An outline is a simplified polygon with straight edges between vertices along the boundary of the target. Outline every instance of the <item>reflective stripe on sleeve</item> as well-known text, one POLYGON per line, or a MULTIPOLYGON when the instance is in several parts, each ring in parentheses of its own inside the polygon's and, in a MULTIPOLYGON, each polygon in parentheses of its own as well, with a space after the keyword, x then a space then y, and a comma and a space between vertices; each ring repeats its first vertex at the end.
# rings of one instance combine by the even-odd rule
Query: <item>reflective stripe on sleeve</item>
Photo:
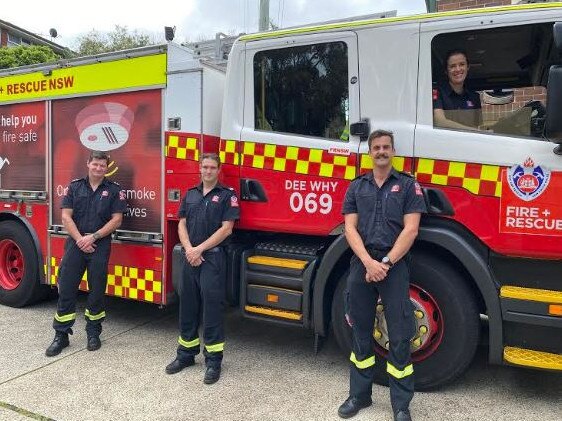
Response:
POLYGON ((89 319, 91 321, 96 321, 101 319, 105 317, 106 315, 105 311, 103 311, 97 314, 92 314, 87 308, 85 311, 85 317, 89 319))
POLYGON ((181 336, 178 339, 178 343, 182 346, 186 348, 190 348, 197 347, 200 345, 200 341, 199 338, 193 339, 195 340, 188 341, 184 340, 181 336))
POLYGON ((395 367, 389 362, 387 362, 387 372, 394 377, 398 379, 401 379, 413 374, 414 370, 413 371, 413 366, 411 363, 402 370, 399 370, 395 367))
POLYGON ((206 350, 210 353, 217 352, 222 352, 224 349, 224 342, 220 343, 219 343, 211 345, 205 345, 206 350))
POLYGON ((76 317, 76 313, 72 313, 65 315, 60 315, 57 313, 55 313, 55 317, 54 315, 55 320, 61 323, 69 322, 70 321, 75 320, 76 317))
POLYGON ((357 360, 356 356, 355 355, 353 351, 350 356, 350 361, 353 362, 356 367, 360 369, 365 369, 370 367, 374 365, 375 363, 375 357, 374 355, 365 359, 361 361, 357 360))

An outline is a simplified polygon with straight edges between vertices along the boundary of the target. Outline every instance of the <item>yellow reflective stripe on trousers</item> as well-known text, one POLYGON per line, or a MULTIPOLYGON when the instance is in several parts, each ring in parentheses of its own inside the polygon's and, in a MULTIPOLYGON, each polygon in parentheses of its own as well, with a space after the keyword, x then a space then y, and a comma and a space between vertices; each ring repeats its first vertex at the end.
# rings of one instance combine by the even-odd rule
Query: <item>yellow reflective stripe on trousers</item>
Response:
POLYGON ((224 341, 223 343, 219 343, 212 345, 205 345, 206 350, 210 353, 215 352, 222 352, 224 349, 224 341))
POLYGON ((413 371, 413 366, 411 363, 402 370, 399 370, 391 364, 392 363, 387 362, 387 372, 394 377, 398 379, 401 379, 413 374, 414 370, 413 371))
POLYGON ((94 321, 99 320, 105 317, 106 315, 105 311, 103 311, 97 314, 92 314, 87 308, 85 311, 85 318, 86 316, 89 320, 94 321))
POLYGON ((356 367, 360 369, 365 369, 370 367, 374 365, 375 363, 375 357, 374 355, 365 359, 366 360, 358 361, 353 351, 350 356, 350 361, 353 362, 356 367))
POLYGON ((190 348, 195 347, 200 345, 200 341, 199 338, 189 341, 185 341, 181 336, 178 339, 178 343, 184 347, 186 348, 190 348))
POLYGON ((60 315, 57 313, 55 313, 55 317, 54 315, 55 320, 61 323, 68 322, 76 319, 76 313, 73 313, 65 315, 60 315))

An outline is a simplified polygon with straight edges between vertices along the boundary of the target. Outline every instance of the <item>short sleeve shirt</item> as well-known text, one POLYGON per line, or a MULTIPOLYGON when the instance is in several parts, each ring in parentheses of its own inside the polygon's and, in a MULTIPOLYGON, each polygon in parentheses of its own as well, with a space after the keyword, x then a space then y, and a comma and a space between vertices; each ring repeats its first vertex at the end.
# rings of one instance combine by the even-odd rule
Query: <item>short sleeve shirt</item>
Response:
POLYGON ((105 178, 94 192, 87 177, 71 181, 61 205, 61 209, 73 209, 72 218, 81 234, 94 233, 105 225, 111 218, 114 213, 127 213, 127 207, 126 196, 119 185, 105 178))
POLYGON ((373 173, 369 172, 352 181, 346 193, 342 210, 342 214, 358 214, 358 231, 366 247, 381 250, 387 250, 391 249, 404 226, 403 218, 405 214, 426 212, 425 200, 420 186, 413 177, 392 169, 387 179, 380 189, 374 181, 373 173))
POLYGON ((465 88, 462 94, 457 94, 448 83, 439 86, 433 89, 433 109, 443 109, 445 114, 446 118, 464 125, 472 127, 477 127, 481 122, 481 105, 480 96, 477 92, 469 90, 465 88))
MULTIPOLYGON (((186 218, 186 224, 190 242, 194 246, 201 244, 219 229, 222 225, 222 221, 233 221, 239 219, 240 215, 239 202, 237 196, 233 190, 218 183, 210 192, 203 196, 203 187, 201 183, 199 185, 188 190, 181 203, 178 215, 179 218, 186 218)), ((228 238, 218 245, 223 246, 227 244, 228 238)))

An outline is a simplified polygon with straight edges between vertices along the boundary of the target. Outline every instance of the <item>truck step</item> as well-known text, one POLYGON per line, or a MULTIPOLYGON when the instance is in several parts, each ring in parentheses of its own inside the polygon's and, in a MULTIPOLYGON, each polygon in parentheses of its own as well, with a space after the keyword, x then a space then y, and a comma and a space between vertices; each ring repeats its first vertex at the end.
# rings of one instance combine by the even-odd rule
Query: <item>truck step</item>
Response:
POLYGON ((537 368, 552 370, 558 370, 562 371, 562 355, 521 348, 511 347, 504 347, 504 360, 509 363, 514 365, 537 368))
POLYGON ((246 304, 245 309, 246 312, 251 313, 283 319, 297 321, 302 321, 302 313, 294 311, 280 310, 266 307, 247 305, 246 304))

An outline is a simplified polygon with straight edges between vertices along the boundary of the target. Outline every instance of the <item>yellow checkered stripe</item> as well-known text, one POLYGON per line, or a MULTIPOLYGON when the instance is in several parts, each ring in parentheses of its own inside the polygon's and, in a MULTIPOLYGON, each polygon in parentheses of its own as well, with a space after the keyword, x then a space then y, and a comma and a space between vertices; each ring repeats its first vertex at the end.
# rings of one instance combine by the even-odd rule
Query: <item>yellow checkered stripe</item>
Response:
MULTIPOLYGON (((108 269, 106 294, 119 297, 142 301, 157 303, 162 303, 162 282, 160 272, 149 269, 109 264, 108 269)), ((51 270, 49 282, 50 285, 56 285, 59 274, 60 264, 61 259, 51 256, 50 265, 51 270)), ((80 284, 80 290, 88 291, 87 276, 87 272, 86 270, 80 284)))
POLYGON ((418 182, 424 184, 429 184, 458 187, 461 187, 476 195, 481 195, 501 197, 501 174, 503 168, 499 166, 470 163, 447 161, 420 158, 416 160, 415 176, 418 182))
MULTIPOLYGON (((397 171, 401 171, 411 173, 412 171, 412 159, 407 157, 399 156, 395 156, 393 159, 393 166, 397 171)), ((368 171, 373 169, 373 164, 372 159, 369 154, 360 154, 360 173, 362 174, 368 171)))
POLYGON ((175 135, 166 135, 165 152, 165 157, 174 158, 185 160, 193 160, 198 161, 200 152, 199 150, 198 141, 195 137, 175 135))
POLYGON ((326 150, 250 142, 239 142, 232 140, 222 140, 219 155, 223 163, 276 171, 325 177, 346 179, 350 180, 356 177, 356 153, 348 156, 332 154, 326 150))

